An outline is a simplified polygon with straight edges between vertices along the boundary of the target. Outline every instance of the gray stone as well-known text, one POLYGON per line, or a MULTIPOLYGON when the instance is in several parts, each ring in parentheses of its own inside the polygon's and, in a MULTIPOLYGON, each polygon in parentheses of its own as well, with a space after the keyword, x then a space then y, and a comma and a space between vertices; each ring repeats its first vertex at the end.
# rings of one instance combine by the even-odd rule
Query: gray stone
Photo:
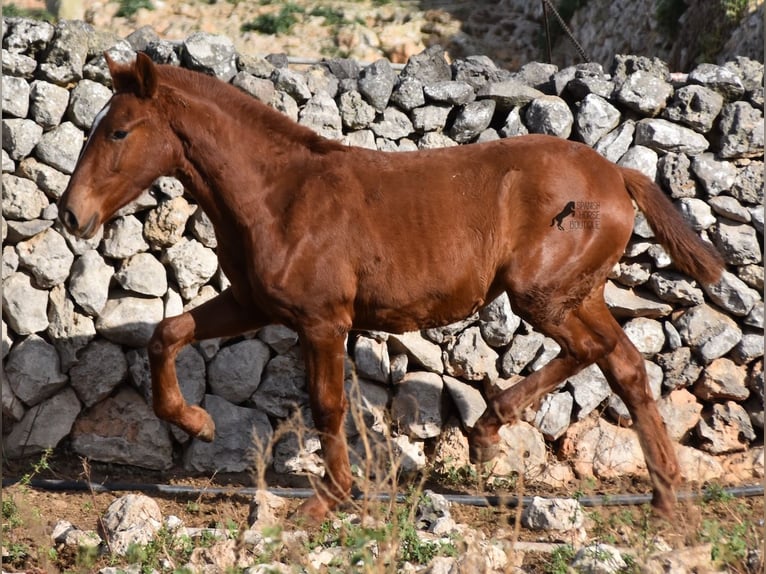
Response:
POLYGON ((184 238, 178 243, 167 249, 165 256, 183 296, 187 300, 192 298, 198 292, 199 288, 212 278, 218 267, 218 261, 214 252, 197 241, 184 238))
POLYGON ((722 109, 724 101, 722 96, 714 91, 700 85, 686 85, 675 91, 672 101, 662 113, 662 117, 671 121, 683 124, 701 133, 708 133, 712 128, 715 120, 722 109))
POLYGON ((272 100, 275 94, 275 87, 272 81, 266 78, 256 77, 244 71, 240 71, 232 80, 232 84, 265 104, 269 104, 272 100))
POLYGON ((366 102, 358 91, 352 90, 340 94, 338 107, 341 117, 343 126, 348 129, 355 130, 367 128, 375 119, 375 108, 366 102))
POLYGON ((529 504, 525 506, 521 516, 522 525, 533 530, 552 530, 564 532, 579 529, 584 525, 585 513, 577 500, 568 498, 544 498, 535 496, 529 504))
POLYGON ((724 404, 718 403, 713 405, 710 411, 703 413, 702 418, 695 429, 701 442, 701 448, 705 451, 712 454, 721 454, 745 450, 751 441, 755 440, 756 436, 748 415, 743 407, 732 401, 728 401, 724 404))
POLYGON ((709 197, 716 196, 723 192, 727 192, 734 185, 737 175, 737 169, 731 162, 723 161, 717 161, 712 153, 704 153, 693 157, 691 164, 691 169, 698 180, 709 197))
POLYGON ((232 40, 225 36, 210 34, 202 32, 195 32, 183 41, 182 56, 183 63, 189 68, 213 75, 226 82, 230 81, 237 74, 237 54, 232 40))
POLYGON ((585 98, 575 104, 575 125, 576 133, 583 142, 590 146, 595 145, 601 138, 619 125, 621 115, 618 109, 613 106, 603 98, 594 94, 588 94, 585 98))
POLYGON ((738 200, 732 197, 724 195, 709 198, 708 203, 715 213, 733 221, 741 223, 749 223, 752 218, 750 211, 740 204, 738 200))
POLYGON ((424 94, 428 100, 432 101, 438 104, 444 104, 452 106, 456 106, 466 104, 474 100, 475 96, 474 90, 471 85, 465 82, 459 81, 448 80, 428 84, 424 86, 424 94))
POLYGON ((710 228, 709 233, 713 242, 727 263, 738 266, 762 262, 762 253, 755 229, 749 225, 721 219, 718 223, 710 228))
POLYGON ((22 221, 6 220, 7 227, 6 240, 9 243, 15 243, 24 242, 42 233, 53 225, 53 221, 42 219, 38 219, 30 221, 22 221))
POLYGON ((737 100, 744 94, 745 90, 740 78, 728 68, 709 63, 701 63, 689 73, 688 80, 690 83, 702 85, 720 94, 728 101, 737 100))
POLYGON ((69 102, 69 91, 65 88, 43 81, 39 80, 33 82, 31 86, 30 99, 30 116, 36 123, 45 128, 52 128, 60 123, 69 102))
POLYGON ((3 448, 5 456, 12 458, 33 455, 56 447, 62 439, 68 436, 77 417, 81 410, 81 406, 73 390, 69 388, 65 388, 60 392, 38 404, 27 411, 21 421, 13 426, 10 433, 3 438, 3 448))
POLYGON ((589 428, 577 436, 575 440, 575 472, 580 476, 594 475, 603 479, 630 476, 646 476, 646 466, 640 444, 636 433, 631 429, 623 428, 606 422, 603 418, 599 418, 595 427, 589 428))
POLYGON ((74 258, 63 237, 51 228, 16 246, 19 257, 20 266, 32 274, 36 286, 46 289, 64 282, 69 274, 74 258))
POLYGON ((401 334, 392 334, 389 338, 389 351, 392 355, 403 353, 407 355, 412 363, 420 366, 431 372, 440 373, 444 371, 444 365, 442 359, 442 352, 439 346, 432 343, 423 338, 419 332, 408 332, 401 334))
POLYGON ((533 331, 526 334, 514 335, 511 345, 502 358, 501 369, 503 376, 509 376, 521 373, 525 367, 535 359, 543 343, 545 337, 541 334, 533 331))
POLYGON ((704 300, 704 295, 702 290, 697 287, 695 283, 682 274, 666 271, 659 271, 652 274, 649 280, 649 285, 657 296, 664 301, 678 305, 689 306, 702 304, 704 300))
POLYGON ((561 437, 569 426, 571 419, 574 401, 572 395, 567 392, 558 392, 549 394, 544 398, 535 416, 534 423, 546 439, 546 440, 553 441, 561 437))
POLYGON ((479 316, 481 320, 479 327, 484 340, 490 345, 494 347, 501 347, 510 343, 515 332, 521 324, 521 319, 513 313, 507 294, 503 293, 479 311, 479 316))
POLYGON ((202 209, 197 209, 191 217, 189 227, 193 237, 206 247, 213 249, 217 248, 217 239, 212 222, 202 209))
POLYGON ((412 438, 426 439, 438 436, 441 432, 442 424, 442 395, 444 384, 441 376, 435 373, 421 372, 411 372, 406 374, 403 380, 397 384, 396 392, 391 405, 391 415, 405 434, 412 438))
POLYGON ((742 365, 747 364, 763 355, 764 345, 764 338, 763 334, 753 333, 745 333, 740 341, 731 352, 731 356, 737 363, 742 365))
POLYGON ((639 295, 631 289, 619 287, 610 281, 606 283, 605 294, 605 301, 611 312, 616 316, 621 318, 626 317, 649 317, 653 318, 660 317, 670 314, 673 309, 670 305, 656 299, 643 295, 639 295))
POLYGON ((665 334, 661 323, 655 320, 643 317, 638 317, 627 322, 623 327, 623 329, 630 340, 645 357, 651 357, 661 351, 665 342, 665 334))
POLYGON ((30 86, 24 78, 10 76, 3 74, 2 81, 2 107, 3 115, 7 115, 18 118, 25 118, 28 113, 30 105, 30 86))
POLYGON ((650 276, 651 266, 648 262, 638 262, 632 263, 624 262, 620 262, 613 269, 609 276, 609 278, 614 280, 625 286, 632 287, 637 285, 641 285, 647 282, 650 276))
POLYGON ((88 250, 72 264, 69 282, 69 290, 74 301, 89 315, 94 317, 99 315, 107 301, 109 293, 109 286, 115 270, 106 263, 97 250, 88 250))
POLYGON ((260 410, 233 405, 222 398, 210 394, 205 397, 204 406, 216 424, 216 438, 211 444, 195 438, 185 453, 184 466, 188 469, 198 472, 242 472, 253 468, 252 458, 261 461, 267 458, 273 434, 273 430, 267 416, 260 410))
POLYGON ((103 542, 100 536, 94 531, 85 531, 76 527, 69 522, 64 520, 59 520, 53 527, 51 535, 51 540, 58 546, 70 548, 76 551, 79 547, 95 549, 99 547, 103 542))
MULTIPOLYGON (((654 150, 648 147, 638 145, 629 148, 623 156, 618 160, 618 165, 635 169, 641 172, 652 180, 656 179, 658 156, 654 150)), ((644 218, 643 213, 638 213, 637 217, 644 218)), ((652 237, 653 235, 642 235, 642 237, 652 237)))
POLYGON ((456 406, 460 415, 461 422, 465 428, 473 428, 476 422, 486 409, 486 402, 480 391, 474 387, 450 376, 444 376, 443 380, 449 394, 456 406))
POLYGON ((756 291, 747 286, 744 282, 735 275, 725 270, 717 283, 703 286, 709 298, 717 305, 729 314, 736 316, 744 316, 748 315, 755 305, 761 298, 760 294, 756 291))
POLYGON ((16 272, 3 279, 2 300, 3 316, 11 330, 18 335, 27 335, 45 330, 48 326, 49 322, 46 312, 48 301, 48 292, 34 287, 28 275, 21 272, 16 272))
POLYGON ((632 143, 635 130, 635 122, 628 120, 601 138, 596 144, 594 149, 611 161, 615 163, 627 152, 632 143))
POLYGON ((2 50, 2 68, 3 76, 12 76, 31 80, 37 67, 37 61, 33 58, 26 55, 9 51, 4 48, 2 50))
MULTIPOLYGON (((472 86, 475 90, 481 88, 489 82, 498 80, 506 72, 498 68, 494 62, 489 57, 481 55, 472 55, 462 59, 455 60, 451 63, 453 80, 465 82, 472 86)), ((547 68, 548 74, 552 75, 554 68, 547 68)))
POLYGON ((580 548, 571 564, 572 568, 579 572, 587 572, 593 574, 616 574, 628 567, 619 550, 613 546, 599 542, 580 548))
POLYGON ((132 296, 123 292, 116 292, 110 296, 96 322, 97 333, 114 342, 133 347, 143 347, 147 345, 156 326, 163 317, 164 313, 164 308, 162 300, 158 298, 144 298, 132 296))
POLYGON ((222 348, 210 364, 208 371, 208 381, 212 392, 232 403, 239 404, 249 399, 257 389, 261 381, 261 377, 265 367, 270 358, 270 352, 268 346, 260 340, 250 339, 222 348))
POLYGON ((83 132, 71 122, 64 122, 52 130, 44 134, 35 148, 35 153, 38 159, 54 168, 67 174, 71 174, 79 157, 83 142, 83 132))
POLYGON ((616 99, 627 107, 647 116, 656 116, 665 108, 666 103, 673 93, 673 88, 667 81, 650 73, 639 70, 629 75, 616 91, 616 99))
POLYGON ((682 153, 693 155, 702 153, 709 147, 709 143, 705 137, 698 133, 663 119, 643 119, 636 124, 635 143, 660 151, 682 153))
POLYGON ((566 102, 557 96, 540 96, 529 103, 525 116, 526 124, 530 132, 552 135, 563 138, 568 138, 571 132, 574 121, 574 117, 566 102))
POLYGON ((522 474, 528 480, 535 480, 539 478, 547 463, 546 447, 543 435, 533 426, 523 421, 510 425, 505 425, 499 430, 500 440, 500 453, 493 463, 492 476, 506 476, 513 473, 522 474))
POLYGON ((105 462, 131 465, 154 470, 166 470, 172 466, 172 442, 166 425, 157 418, 141 396, 132 389, 123 387, 115 394, 97 403, 77 420, 72 430, 71 437, 72 448, 79 455, 105 462), (115 421, 121 422, 116 426, 115 421))
POLYGON ((363 336, 359 336, 355 342, 354 347, 354 361, 357 374, 361 377, 386 384, 390 378, 390 359, 387 344, 383 341, 363 336))
POLYGON ((605 400, 610 396, 611 390, 607 381, 603 374, 596 364, 587 367, 575 375, 567 379, 567 385, 574 400, 576 406, 577 420, 583 420, 605 400))
POLYGON ((703 304, 692 308, 686 311, 677 319, 673 323, 686 344, 690 346, 697 356, 706 364, 730 351, 740 340, 742 336, 741 330, 732 319, 708 306, 703 304))
POLYGON ((401 109, 408 111, 424 105, 425 101, 424 88, 422 82, 416 78, 412 77, 400 77, 391 95, 390 101, 401 109))
POLYGON ((542 92, 528 86, 524 83, 515 79, 509 79, 501 81, 495 82, 490 82, 477 91, 477 99, 491 99, 495 101, 498 113, 506 113, 514 108, 524 106, 534 100, 543 96, 542 92))
POLYGON ((251 398, 251 402, 260 410, 273 417, 285 418, 302 405, 307 403, 306 375, 304 363, 296 347, 286 354, 275 357, 267 364, 262 377, 261 384, 251 398))
POLYGON ((409 136, 412 132, 414 128, 410 120, 407 115, 393 107, 387 107, 384 111, 381 117, 379 118, 370 126, 376 136, 396 140, 409 136))
POLYGON ((705 229, 716 223, 716 219, 713 215, 710 206, 702 200, 695 198, 682 198, 676 203, 681 214, 690 226, 697 231, 705 229))
POLYGON ((459 143, 467 143, 474 140, 488 128, 492 120, 494 114, 496 103, 492 100, 479 100, 470 102, 459 108, 452 124, 447 133, 452 138, 459 143))
POLYGON ((553 339, 549 337, 544 337, 540 352, 529 366, 532 371, 538 371, 554 358, 558 356, 561 350, 557 342, 553 339))
POLYGON ((670 196, 675 199, 686 197, 694 197, 696 193, 696 184, 691 175, 691 163, 688 156, 684 154, 667 153, 659 158, 657 166, 659 181, 662 188, 670 192, 670 196))
POLYGON ((33 56, 44 50, 53 37, 55 29, 48 21, 25 18, 17 18, 10 20, 4 19, 3 36, 3 48, 5 48, 11 53, 28 53, 33 56), (5 25, 8 21, 10 24, 10 28, 6 34, 5 25))
POLYGON ((509 111, 507 116, 503 125, 499 130, 499 135, 505 138, 528 134, 529 132, 527 128, 522 121, 521 116, 521 108, 514 108, 509 111))
POLYGON ((144 295, 161 297, 167 292, 167 279, 165 267, 151 253, 139 253, 125 260, 113 276, 123 289, 144 295))
POLYGON ((307 84, 303 75, 295 71, 284 68, 277 68, 273 73, 271 78, 274 83, 278 93, 283 92, 288 96, 295 100, 299 104, 303 104, 311 98, 312 94, 307 84))
POLYGON ((698 378, 702 368, 692 356, 691 348, 687 347, 677 347, 671 351, 657 355, 655 359, 661 366, 665 374, 663 382, 664 388, 672 390, 674 389, 688 386, 694 383, 698 378))
POLYGON ((452 75, 451 69, 444 56, 444 51, 439 45, 433 45, 422 52, 411 56, 400 74, 403 77, 412 77, 416 78, 424 84, 431 84, 437 82, 450 80, 452 75))
POLYGON ((358 82, 358 90, 367 102, 380 112, 384 111, 392 94, 396 80, 396 75, 388 59, 380 58, 362 69, 359 75, 358 82))
POLYGON ((496 364, 498 357, 497 353, 485 342, 481 335, 480 327, 470 327, 464 331, 455 339, 449 342, 446 349, 447 359, 445 366, 447 373, 453 376, 473 381, 495 380, 498 375, 496 364))
POLYGON ((78 354, 78 361, 70 368, 69 375, 72 386, 77 393, 78 397, 86 407, 90 407, 110 395, 114 389, 127 379, 128 367, 126 358, 120 346, 105 340, 94 340, 78 354))
POLYGON ((342 123, 340 114, 337 106, 334 100, 328 95, 324 93, 319 93, 310 98, 305 104, 299 114, 299 123, 308 127, 322 136, 331 139, 340 139, 342 136, 342 123))
POLYGON ((427 105, 415 109, 411 111, 412 124, 415 130, 422 132, 441 131, 445 129, 448 117, 452 108, 447 106, 439 105, 427 105))
POLYGON ((718 153, 719 157, 728 159, 754 157, 762 156, 764 149, 764 122, 763 113, 746 102, 738 101, 724 106, 719 117, 718 127, 721 134, 718 143, 718 153))
POLYGON ((268 345, 278 354, 284 354, 294 347, 298 342, 298 336, 296 332, 289 328, 281 325, 268 325, 257 332, 257 337, 268 345))
POLYGON ((72 82, 79 81, 82 77, 83 69, 88 53, 89 38, 94 30, 91 26, 80 20, 60 20, 56 26, 54 35, 45 54, 40 62, 38 69, 44 79, 58 85, 65 86, 72 82))
POLYGON ((324 476, 325 470, 323 461, 320 454, 321 448, 321 443, 313 428, 309 430, 301 428, 299 432, 288 432, 277 440, 273 449, 273 466, 275 471, 281 474, 312 474, 316 476, 324 476))
POLYGON ((2 146, 12 160, 21 160, 31 153, 31 152, 40 141, 43 135, 43 128, 35 122, 31 120, 22 118, 4 118, 2 121, 2 146))
POLYGON ((84 79, 77 84, 72 90, 69 101, 68 116, 71 121, 80 128, 84 130, 89 130, 96 116, 104 107, 110 99, 112 95, 111 90, 102 84, 90 80, 84 79))
POLYGON ((54 199, 58 199, 64 193, 70 177, 45 164, 38 162, 34 157, 27 157, 19 165, 19 175, 33 181, 45 194, 54 199))
MULTIPOLYGON (((566 69, 559 73, 553 82, 559 85, 566 82, 565 88, 567 93, 571 94, 577 100, 581 100, 591 94, 597 95, 606 99, 610 98, 614 89, 614 85, 610 78, 605 74, 601 65, 595 62, 581 64, 577 66, 570 72, 566 69)), ((557 93, 561 93, 563 89, 556 89, 557 93)))
POLYGON ((756 215, 760 214, 760 230, 763 231, 763 211, 762 206, 764 198, 764 179, 763 181, 764 167, 763 162, 756 161, 752 161, 739 170, 733 185, 729 190, 729 194, 741 202, 746 204, 757 205, 758 209, 751 212, 754 222, 757 222, 756 215))
POLYGON ((61 367, 64 372, 68 372, 70 368, 77 360, 77 353, 89 343, 96 335, 95 325, 92 319, 76 310, 74 302, 69 295, 64 285, 58 285, 51 290, 48 306, 48 316, 49 324, 46 330, 47 335, 58 351, 61 361, 61 367))
POLYGON ((448 147, 453 147, 459 144, 444 134, 437 132, 428 132, 418 141, 417 149, 434 149, 448 147))
POLYGON ((162 515, 158 504, 150 497, 139 494, 129 494, 119 498, 111 503, 100 522, 108 542, 110 551, 120 556, 125 556, 132 545, 143 547, 151 543, 162 526, 162 515))
POLYGON ((191 204, 182 196, 176 196, 167 201, 161 201, 158 206, 150 211, 145 220, 143 227, 143 238, 156 250, 166 247, 171 247, 181 241, 186 228, 187 221, 198 208, 191 204))
POLYGON ((5 373, 12 390, 16 396, 27 406, 33 406, 57 393, 68 381, 67 376, 61 372, 59 357, 54 347, 37 335, 32 334, 22 340, 12 348, 5 366, 5 373))

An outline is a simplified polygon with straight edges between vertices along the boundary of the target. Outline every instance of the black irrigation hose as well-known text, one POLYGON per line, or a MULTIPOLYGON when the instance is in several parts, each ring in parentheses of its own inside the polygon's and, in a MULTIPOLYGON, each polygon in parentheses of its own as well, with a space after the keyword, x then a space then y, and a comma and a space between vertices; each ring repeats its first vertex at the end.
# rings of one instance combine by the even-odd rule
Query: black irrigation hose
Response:
MULTIPOLYGON (((106 492, 133 491, 151 494, 190 495, 236 495, 253 496, 262 489, 247 487, 202 487, 182 485, 127 483, 118 482, 96 483, 81 481, 49 479, 33 479, 26 483, 30 487, 52 491, 71 491, 106 492)), ((523 506, 530 505, 534 496, 484 495, 442 494, 449 502, 462 505, 485 507, 501 507, 516 508, 520 501, 523 506)), ((626 494, 582 496, 578 498, 579 503, 584 507, 641 505, 651 501, 651 494, 626 494)), ((722 488, 721 494, 738 498, 764 496, 764 486, 760 484, 722 488)), ((274 495, 287 498, 305 499, 313 495, 315 490, 305 488, 267 488, 268 492, 274 495)), ((386 502, 392 497, 385 493, 368 494, 354 493, 352 499, 386 502)), ((685 491, 677 494, 678 501, 703 499, 707 492, 703 490, 698 492, 685 491)), ((18 483, 20 479, 3 479, 2 484, 5 487, 18 483)), ((399 502, 405 501, 405 495, 400 494, 396 497, 399 502)))

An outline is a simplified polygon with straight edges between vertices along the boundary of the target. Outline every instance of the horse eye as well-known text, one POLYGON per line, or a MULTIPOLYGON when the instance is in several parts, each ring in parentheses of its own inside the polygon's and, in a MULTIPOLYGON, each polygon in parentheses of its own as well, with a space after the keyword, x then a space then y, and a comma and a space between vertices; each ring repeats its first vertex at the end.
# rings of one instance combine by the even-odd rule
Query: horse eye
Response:
POLYGON ((121 140, 127 137, 128 133, 127 131, 121 130, 116 130, 110 135, 111 139, 116 140, 121 140))

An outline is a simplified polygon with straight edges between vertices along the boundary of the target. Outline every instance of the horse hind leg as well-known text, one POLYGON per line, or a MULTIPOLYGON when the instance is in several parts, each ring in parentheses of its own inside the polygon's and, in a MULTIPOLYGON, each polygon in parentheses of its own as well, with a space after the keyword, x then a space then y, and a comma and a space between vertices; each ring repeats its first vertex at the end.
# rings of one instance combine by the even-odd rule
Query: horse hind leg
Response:
POLYGON ((618 332, 618 341, 613 351, 597 362, 614 392, 621 398, 627 407, 633 421, 633 427, 637 433, 653 487, 652 505, 658 513, 668 518, 672 517, 676 499, 674 490, 680 480, 680 470, 674 447, 669 438, 665 424, 660 415, 649 386, 643 358, 607 310, 607 314, 618 332))
MULTIPOLYGON (((469 436, 469 454, 472 462, 487 462, 496 456, 499 450, 499 430, 502 425, 516 422, 524 408, 538 401, 554 390, 564 381, 586 367, 607 355, 614 348, 615 341, 612 331, 591 327, 580 318, 583 312, 582 303, 580 308, 567 312, 561 321, 546 320, 533 323, 538 330, 553 338, 562 347, 559 355, 544 366, 515 385, 489 398, 486 410, 476 423, 469 436)), ((600 290, 590 297, 602 296, 600 290)))

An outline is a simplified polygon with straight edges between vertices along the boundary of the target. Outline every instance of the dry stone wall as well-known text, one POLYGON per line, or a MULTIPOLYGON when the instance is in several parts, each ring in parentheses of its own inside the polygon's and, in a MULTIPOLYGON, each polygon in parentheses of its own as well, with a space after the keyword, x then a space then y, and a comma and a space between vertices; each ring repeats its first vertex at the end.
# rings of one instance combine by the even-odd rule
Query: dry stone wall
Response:
MULTIPOLYGON (((215 74, 329 138, 391 152, 460 145, 530 133, 545 133, 586 142, 611 160, 637 168, 660 183, 692 226, 722 252, 728 268, 718 285, 702 286, 677 272, 639 213, 624 259, 613 269, 606 293, 609 304, 645 358, 653 391, 678 450, 687 480, 749 480, 763 472, 763 64, 742 57, 723 65, 701 64, 687 75, 671 74, 663 61, 620 55, 608 71, 595 63, 562 69, 532 62, 514 74, 498 68, 485 56, 447 62, 437 46, 411 58, 400 72, 383 59, 364 67, 351 60, 331 60, 303 69, 290 68, 284 55, 256 58, 237 55, 229 38, 200 34, 170 44, 144 28, 123 39, 99 33, 80 22, 46 23, 8 17, 2 28, 3 334, 3 449, 7 457, 20 457, 61 445, 89 459, 162 470, 177 466, 203 473, 247 470, 255 447, 277 472, 322 472, 318 440, 312 435, 298 336, 283 326, 271 326, 237 339, 206 341, 183 350, 176 363, 182 390, 188 402, 204 405, 217 423, 218 437, 211 445, 192 439, 153 416, 146 344, 157 322, 213 297, 228 285, 216 259, 216 237, 207 218, 175 179, 161 178, 89 241, 69 237, 57 220, 56 201, 63 192, 94 117, 111 97, 103 50, 124 61, 140 49, 156 60, 215 74), (268 444, 284 421, 305 420, 309 433, 280 433, 273 447, 268 444)), ((406 470, 427 464, 426 445, 436 445, 432 463, 461 466, 468 460, 465 434, 486 406, 479 390, 486 380, 501 388, 538 369, 558 353, 557 345, 515 315, 506 296, 464 321, 441 328, 403 334, 359 333, 349 339, 348 389, 363 418, 349 417, 347 428, 354 449, 362 425, 370 436, 393 444, 406 470)), ((576 476, 614 477, 646 473, 628 413, 595 366, 571 378, 503 433, 503 452, 492 472, 499 476, 522 471, 527 478, 561 486, 576 476)))

